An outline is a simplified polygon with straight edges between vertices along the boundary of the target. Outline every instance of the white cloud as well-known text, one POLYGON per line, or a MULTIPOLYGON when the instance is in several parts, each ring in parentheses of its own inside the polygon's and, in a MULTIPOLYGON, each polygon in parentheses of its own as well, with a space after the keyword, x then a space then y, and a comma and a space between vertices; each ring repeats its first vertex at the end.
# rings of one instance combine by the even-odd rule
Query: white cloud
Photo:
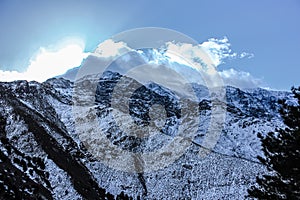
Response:
POLYGON ((227 37, 225 37, 221 39, 213 38, 211 38, 204 42, 196 46, 195 46, 191 44, 186 44, 169 42, 166 44, 167 50, 166 55, 172 59, 174 61, 179 63, 186 64, 187 63, 183 60, 178 57, 188 56, 187 55, 194 57, 203 57, 203 51, 207 54, 212 62, 216 67, 220 65, 221 64, 225 63, 226 59, 249 58, 253 58, 255 54, 244 52, 240 53, 234 52, 232 51, 231 46, 227 37), (180 52, 180 55, 176 57, 172 56, 172 52, 180 52))
POLYGON ((215 65, 216 66, 217 66, 224 63, 226 59, 246 58, 253 58, 254 56, 254 54, 245 52, 240 53, 234 52, 232 51, 231 46, 227 37, 225 37, 221 39, 213 38, 211 38, 199 45, 210 55, 210 56, 215 65))
POLYGON ((131 50, 127 45, 126 43, 122 42, 116 42, 111 39, 107 39, 109 40, 106 40, 99 45, 98 46, 94 53, 94 55, 100 58, 110 58, 114 57, 119 56, 131 50))
POLYGON ((237 71, 231 68, 232 69, 220 71, 219 73, 223 80, 225 85, 228 85, 240 88, 252 88, 261 87, 263 83, 264 82, 260 79, 254 78, 249 72, 237 71))
POLYGON ((7 82, 17 80, 23 80, 24 78, 24 74, 16 71, 6 71, 0 70, 0 81, 7 82))
POLYGON ((202 59, 203 63, 209 64, 213 64, 207 55, 203 50, 204 49, 200 46, 196 46, 191 44, 182 43, 178 43, 168 42, 166 45, 167 50, 165 53, 170 59, 174 61, 191 67, 196 67, 191 64, 199 64, 201 65, 199 67, 203 68, 203 64, 202 66, 201 64, 198 59, 202 59), (189 63, 187 62, 192 62, 193 63, 189 63))
POLYGON ((25 72, 8 71, 4 71, 0 70, 0 81, 28 80, 29 81, 33 80, 41 82, 46 80, 49 78, 59 75, 72 68, 80 65, 82 61, 88 54, 83 52, 83 47, 78 44, 69 44, 55 51, 48 50, 42 47, 39 52, 35 57, 30 60, 30 64, 25 72))
MULTIPOLYGON (((243 52, 239 54, 231 50, 231 45, 226 37, 220 39, 212 38, 202 44, 196 45, 181 43, 168 42, 165 46, 167 50, 164 53, 170 60, 187 66, 196 67, 199 71, 199 67, 206 72, 204 75, 207 75, 206 80, 212 79, 209 84, 222 85, 222 84, 236 86, 234 87, 248 88, 260 86, 262 81, 253 77, 250 73, 246 72, 237 71, 233 69, 225 70, 218 72, 217 69, 210 67, 204 69, 202 64, 193 66, 199 57, 204 64, 217 66, 225 62, 225 60, 229 58, 233 59, 244 58, 249 58, 253 57, 253 54, 243 52), (186 59, 193 61, 192 65, 188 63, 186 59), (217 77, 220 76, 223 80, 223 82, 217 77)), ((105 41, 99 45, 94 54, 86 60, 84 65, 86 69, 84 74, 94 73, 99 67, 95 70, 95 66, 105 66, 108 60, 112 61, 112 60, 121 55, 134 50, 129 48, 125 42, 116 42, 110 39, 105 41)), ((184 74, 188 70, 184 69, 180 72, 179 66, 176 71, 184 74)), ((124 60, 125 64, 128 61, 124 60)), ((190 78, 193 78, 190 73, 190 78)), ((194 80, 200 79, 198 78, 194 80)))
POLYGON ((215 65, 216 66, 217 66, 223 63, 223 60, 226 58, 235 57, 236 55, 236 53, 232 53, 232 49, 231 51, 230 47, 231 46, 226 37, 222 38, 224 39, 218 39, 212 38, 207 40, 209 41, 204 42, 201 44, 200 45, 210 56, 215 65))
POLYGON ((249 58, 249 59, 254 57, 254 55, 255 54, 251 53, 244 52, 240 54, 239 57, 240 58, 249 58))
MULTIPOLYGON (((22 73, 14 71, 4 71, 0 70, 0 81, 26 80, 30 81, 33 80, 41 82, 49 78, 62 74, 67 71, 67 70, 80 65, 83 59, 90 55, 83 64, 83 70, 79 72, 83 75, 95 73, 95 70, 100 70, 98 66, 104 66, 119 56, 131 51, 135 51, 127 46, 127 44, 123 42, 116 42, 110 39, 101 43, 97 48, 94 53, 88 54, 83 52, 83 46, 75 43, 67 45, 53 51, 42 48, 38 54, 30 60, 30 64, 25 72, 22 73)), ((212 38, 196 46, 191 44, 177 44, 170 42, 166 43, 167 50, 165 54, 171 61, 190 66, 184 59, 195 60, 199 57, 203 63, 213 64, 217 66, 225 62, 226 59, 231 58, 252 58, 254 54, 243 52, 239 54, 231 50, 231 46, 227 38, 225 37, 221 39, 212 38)), ((230 85, 243 88, 248 88, 261 86, 262 81, 253 77, 250 73, 247 72, 237 71, 233 69, 225 70, 218 72, 209 68, 205 71, 212 76, 217 75, 221 76, 225 85, 230 85)))
MULTIPOLYGON (((112 39, 108 39, 98 45, 95 51, 88 56, 82 64, 81 67, 78 72, 74 78, 74 80, 77 80, 87 75, 97 75, 102 74, 105 69, 109 64, 120 56, 125 54, 128 52, 135 51, 135 50, 128 47, 126 43, 122 42, 116 42, 112 39)), ((125 68, 127 63, 125 61, 123 66, 122 64, 122 68, 125 68)), ((126 60, 126 56, 121 57, 126 60)))
MULTIPOLYGON (((222 39, 220 39, 212 38, 207 41, 199 45, 209 54, 209 55, 213 62, 216 67, 224 63, 226 59, 240 59, 247 58, 249 59, 254 57, 254 54, 246 52, 238 53, 232 51, 231 46, 226 36, 222 39)), ((249 72, 239 71, 236 70, 232 68, 231 69, 220 71, 218 72, 221 77, 222 77, 224 84, 224 85, 228 85, 240 88, 252 88, 261 87, 263 83, 264 82, 260 79, 253 77, 249 72)))

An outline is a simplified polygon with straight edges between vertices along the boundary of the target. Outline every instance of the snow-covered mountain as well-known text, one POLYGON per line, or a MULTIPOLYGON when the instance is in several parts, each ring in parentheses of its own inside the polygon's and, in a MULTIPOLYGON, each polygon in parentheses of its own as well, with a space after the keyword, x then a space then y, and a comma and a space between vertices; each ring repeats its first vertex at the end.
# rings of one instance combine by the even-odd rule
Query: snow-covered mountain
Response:
MULTIPOLYGON (((212 97, 206 87, 195 83, 191 85, 199 100, 190 100, 187 98, 179 103, 181 96, 154 82, 143 85, 130 77, 123 76, 114 72, 107 71, 97 80, 97 90, 90 95, 86 90, 94 77, 88 76, 77 82, 76 87, 73 82, 62 78, 52 78, 43 83, 38 82, 16 81, 10 83, 0 83, 0 194, 5 200, 14 197, 21 199, 243 199, 249 186, 255 183, 255 176, 265 172, 266 168, 255 157, 262 154, 260 140, 256 137, 258 132, 265 134, 277 127, 284 127, 279 113, 280 105, 277 100, 286 99, 292 102, 292 94, 288 92, 270 91, 264 89, 242 90, 237 88, 226 86, 226 102, 220 102, 226 109, 225 125, 213 149, 203 158, 198 152, 207 148, 202 145, 211 121, 212 97), (117 169, 103 161, 105 158, 95 154, 99 150, 96 143, 91 142, 91 137, 86 138, 80 134, 80 130, 85 133, 95 133, 90 135, 96 140, 100 129, 113 146, 126 152, 143 153, 157 151, 175 138, 181 122, 188 122, 189 117, 183 110, 197 107, 199 115, 199 123, 192 123, 184 127, 185 134, 196 130, 185 152, 166 166, 157 170, 141 170, 148 166, 142 159, 137 161, 130 171, 117 169), (166 117, 166 121, 154 120, 154 126, 160 127, 160 132, 152 136, 142 136, 126 134, 133 124, 146 128, 153 120, 166 117), (139 88, 129 97, 113 98, 113 95, 124 95, 117 91, 128 90, 132 87, 139 88), (162 112, 151 112, 151 107, 157 106, 162 112), (123 84, 118 84, 120 90, 113 91, 121 77, 123 84), (94 102, 87 102, 88 96, 94 96, 94 102), (85 107, 78 113, 75 106, 85 107), (134 123, 121 117, 129 116, 134 123), (97 126, 90 124, 91 119, 97 122, 97 126), (121 106, 129 102, 127 107, 121 106)), ((120 166, 128 161, 120 161, 120 166)))

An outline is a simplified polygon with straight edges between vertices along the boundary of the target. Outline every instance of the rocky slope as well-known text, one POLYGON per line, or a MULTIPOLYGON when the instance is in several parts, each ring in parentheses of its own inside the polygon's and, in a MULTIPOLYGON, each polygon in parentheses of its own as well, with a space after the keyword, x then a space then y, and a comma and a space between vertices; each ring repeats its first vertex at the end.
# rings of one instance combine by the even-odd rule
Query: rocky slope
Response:
POLYGON ((256 156, 261 154, 261 145, 256 133, 265 134, 270 131, 283 126, 279 113, 278 99, 288 99, 292 102, 292 95, 288 92, 279 92, 260 89, 243 91, 237 88, 226 87, 226 102, 221 102, 226 108, 225 124, 216 144, 207 156, 202 157, 198 152, 206 148, 203 144, 211 118, 212 97, 204 86, 192 84, 193 89, 198 97, 198 101, 186 99, 180 102, 181 96, 155 83, 143 85, 132 79, 116 73, 107 72, 99 79, 96 91, 90 94, 85 90, 91 82, 91 77, 87 77, 77 84, 76 89, 82 87, 79 93, 73 95, 74 84, 70 81, 60 78, 50 79, 43 83, 20 81, 8 83, 0 83, 0 166, 0 179, 1 197, 5 199, 13 198, 20 199, 86 199, 124 199, 128 198, 139 199, 243 199, 249 186, 255 182, 255 175, 265 172, 266 168, 257 161, 256 156), (199 123, 186 124, 183 129, 184 134, 190 135, 190 132, 195 132, 183 154, 162 168, 147 171, 147 161, 135 157, 121 160, 113 167, 104 161, 107 157, 95 156, 95 153, 102 152, 87 138, 78 134, 78 130, 90 133, 96 133, 100 130, 112 145, 126 152, 135 153, 156 152, 176 138, 181 123, 188 122, 189 116, 182 110, 196 108, 199 115, 199 123), (133 135, 129 133, 133 126, 146 127, 159 127, 157 134, 151 135, 137 132, 133 135), (122 76, 124 83, 118 85, 119 89, 137 88, 128 98, 114 89, 122 76), (74 100, 85 108, 79 115, 74 107, 74 100), (125 170, 117 169, 125 163, 133 166, 125 170), (86 102, 88 96, 94 96, 94 101, 86 102), (162 112, 150 112, 155 107, 162 112), (89 122, 97 121, 97 127, 89 122), (115 98, 123 95, 125 98, 115 98), (127 107, 122 106, 129 102, 127 107))

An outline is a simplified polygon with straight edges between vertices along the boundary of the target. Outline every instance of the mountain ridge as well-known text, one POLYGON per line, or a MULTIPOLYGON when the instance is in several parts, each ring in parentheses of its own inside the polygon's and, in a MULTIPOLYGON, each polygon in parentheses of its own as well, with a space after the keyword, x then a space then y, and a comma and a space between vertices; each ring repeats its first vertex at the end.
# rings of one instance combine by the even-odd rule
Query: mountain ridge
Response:
MULTIPOLYGON (((92 191, 96 191, 97 185, 100 189, 98 195, 110 194, 112 196, 122 195, 126 194, 134 198, 154 199, 162 196, 166 199, 177 198, 196 198, 209 199, 213 198, 236 199, 243 198, 248 187, 255 182, 255 177, 258 173, 267 171, 257 160, 255 156, 260 155, 260 141, 255 135, 259 132, 267 133, 275 128, 284 126, 278 112, 281 106, 276 102, 280 99, 287 99, 293 101, 291 93, 287 92, 275 92, 264 90, 258 90, 252 93, 232 87, 226 87, 227 100, 225 127, 215 147, 206 158, 199 158, 198 152, 204 137, 200 132, 205 132, 210 120, 210 115, 211 102, 209 98, 203 98, 198 102, 201 118, 200 131, 185 154, 167 167, 158 171, 143 173, 133 173, 117 172, 94 158, 84 146, 74 128, 75 122, 72 116, 74 82, 60 78, 53 78, 42 83, 22 81, 17 81, 9 83, 0 83, 1 93, 1 115, 4 120, 2 124, 5 133, 0 135, 5 138, 17 149, 26 155, 37 156, 46 161, 45 171, 49 173, 50 192, 54 199, 88 198, 81 183, 76 181, 76 175, 63 165, 58 164, 60 159, 55 159, 55 151, 43 147, 43 140, 47 138, 55 143, 49 146, 57 147, 59 154, 72 156, 67 160, 82 169, 83 173, 90 174, 81 177, 92 177, 94 186, 85 186, 92 191), (37 133, 42 131, 45 138, 42 140, 37 133), (174 189, 177 187, 182 190, 174 189)), ((194 88, 202 98, 206 93, 203 87, 194 85, 194 88)), ((96 106, 103 111, 109 106, 97 102, 96 106)), ((104 80, 102 87, 112 88, 111 82, 104 80)), ((0 149, 5 155, 4 144, 1 142, 0 149)), ((47 187, 43 181, 36 181, 38 183, 47 187)), ((15 156, 8 158, 13 160, 15 156)), ((116 138, 116 141, 122 138, 116 138)))

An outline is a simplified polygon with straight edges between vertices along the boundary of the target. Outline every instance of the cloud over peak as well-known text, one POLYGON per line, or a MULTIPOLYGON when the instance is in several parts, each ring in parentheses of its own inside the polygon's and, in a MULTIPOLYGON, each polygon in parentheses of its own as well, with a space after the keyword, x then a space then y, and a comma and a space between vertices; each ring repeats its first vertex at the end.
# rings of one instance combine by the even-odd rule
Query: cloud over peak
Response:
MULTIPOLYGON (((95 65, 99 66, 99 63, 104 63, 132 51, 139 53, 139 50, 134 50, 128 47, 126 43, 122 42, 116 42, 111 39, 109 39, 99 44, 94 53, 84 53, 82 45, 70 44, 54 51, 51 51, 44 48, 41 48, 39 53, 29 61, 30 63, 26 71, 21 73, 14 71, 4 71, 0 70, 0 81, 10 81, 23 79, 24 80, 33 80, 41 82, 49 78, 62 74, 70 69, 81 65, 83 60, 89 55, 90 55, 82 65, 95 65)), ((164 55, 172 62, 176 62, 185 65, 189 65, 183 58, 187 56, 190 61, 193 58, 201 57, 202 53, 200 52, 204 52, 209 56, 203 60, 205 63, 209 62, 217 67, 221 64, 225 63, 227 59, 252 58, 253 54, 244 52, 238 53, 232 51, 231 46, 227 37, 220 38, 222 39, 211 38, 204 42, 195 46, 191 44, 178 44, 171 42, 166 43, 165 47, 167 49, 164 55), (171 55, 175 52, 179 53, 179 55, 171 55)), ((219 75, 223 78, 224 84, 244 88, 261 87, 262 81, 253 77, 250 73, 236 70, 231 68, 227 70, 219 71, 219 75)))
POLYGON ((262 80, 254 77, 248 72, 238 71, 232 68, 229 68, 231 69, 220 71, 219 73, 223 80, 225 85, 234 86, 234 87, 243 88, 254 88, 262 86, 263 82, 262 80))
POLYGON ((107 39, 109 40, 106 40, 100 44, 99 44, 94 53, 95 56, 102 58, 111 58, 119 56, 127 52, 132 50, 123 42, 116 42, 111 39, 107 39))
POLYGON ((215 65, 216 66, 225 63, 226 58, 227 59, 248 58, 250 58, 254 57, 254 54, 246 52, 239 53, 235 52, 231 49, 231 45, 227 37, 223 37, 222 39, 212 38, 208 39, 208 41, 206 41, 200 44, 201 47, 209 54, 215 65))

